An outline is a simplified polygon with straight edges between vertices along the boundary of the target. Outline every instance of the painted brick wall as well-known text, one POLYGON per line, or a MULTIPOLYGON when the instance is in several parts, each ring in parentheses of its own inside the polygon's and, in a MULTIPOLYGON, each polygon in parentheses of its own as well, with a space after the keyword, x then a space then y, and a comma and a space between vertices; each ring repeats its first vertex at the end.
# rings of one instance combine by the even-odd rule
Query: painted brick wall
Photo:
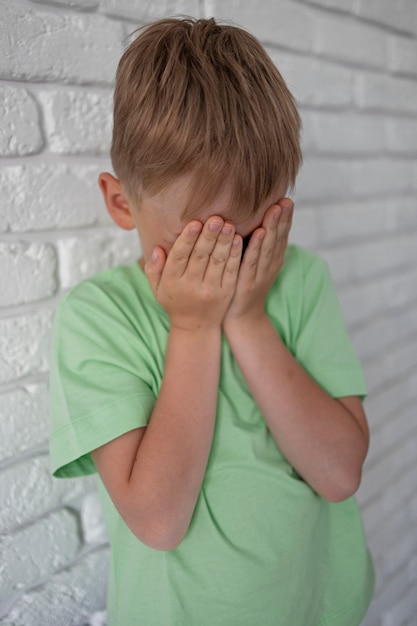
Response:
POLYGON ((105 624, 105 584, 108 550, 93 480, 56 481, 49 476, 47 449, 47 379, 50 327, 54 308, 65 291, 90 274, 138 255, 138 244, 132 235, 116 231, 107 218, 96 185, 98 171, 109 169, 112 79, 128 34, 138 25, 154 17, 183 13, 230 18, 251 30, 263 41, 298 99, 304 122, 305 162, 296 192, 297 210, 292 239, 319 252, 329 261, 352 337, 364 365, 370 394, 366 404, 373 438, 359 498, 377 570, 377 591, 364 626, 409 626, 417 624, 417 488, 415 461, 417 454, 416 410, 417 384, 417 0, 265 0, 261 3, 238 0, 0 0, 0 562, 0 626, 99 626, 105 624))

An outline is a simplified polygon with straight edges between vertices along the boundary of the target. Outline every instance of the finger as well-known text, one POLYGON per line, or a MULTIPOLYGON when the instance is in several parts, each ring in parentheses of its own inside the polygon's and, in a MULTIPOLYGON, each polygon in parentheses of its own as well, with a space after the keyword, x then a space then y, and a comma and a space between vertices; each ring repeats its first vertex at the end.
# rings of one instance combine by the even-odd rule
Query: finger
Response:
POLYGON ((210 257, 215 247, 220 234, 224 225, 224 220, 219 216, 211 216, 205 223, 199 236, 192 250, 186 270, 190 278, 195 279, 203 280, 206 271, 210 260, 210 257))
POLYGON ((293 202, 289 199, 283 199, 281 204, 272 205, 266 212, 262 224, 266 231, 265 239, 262 245, 262 251, 258 266, 258 271, 263 272, 267 271, 279 261, 281 260, 286 247, 292 219, 293 202))
POLYGON ((274 255, 277 251, 277 242, 279 241, 278 230, 282 212, 280 205, 272 205, 265 213, 262 225, 265 230, 265 237, 262 246, 262 255, 263 259, 266 264, 270 263, 274 255))
POLYGON ((247 280, 256 280, 257 275, 263 275, 268 272, 274 264, 275 257, 277 254, 277 240, 278 242, 277 230, 281 212, 281 207, 278 205, 272 205, 266 210, 262 223, 262 227, 254 231, 244 256, 245 270, 245 275, 247 280))
POLYGON ((284 198, 279 201, 279 205, 281 209, 281 213, 278 224, 277 234, 279 239, 283 239, 286 241, 288 237, 291 228, 294 204, 292 200, 288 198, 284 198))
POLYGON ((279 234, 285 233, 285 230, 289 230, 288 227, 291 223, 294 205, 293 201, 289 198, 282 198, 279 202, 269 207, 265 213, 262 225, 268 230, 274 231, 276 228, 279 234))
POLYGON ((287 197, 285 197, 280 199, 277 203, 284 211, 293 211, 294 207, 294 203, 292 199, 287 197))
POLYGON ((225 266, 222 278, 222 286, 227 290, 233 288, 237 281, 241 263, 243 244, 242 237, 235 233, 230 249, 230 253, 225 266))
POLYGON ((257 229, 253 232, 242 260, 241 267, 241 274, 245 276, 245 280, 255 280, 258 269, 258 265, 266 233, 265 228, 262 227, 257 229))
POLYGON ((161 247, 157 246, 153 250, 151 258, 147 261, 144 267, 144 270, 150 284, 152 290, 154 294, 157 292, 158 288, 166 261, 166 253, 161 247))
POLYGON ((221 285, 222 283, 222 277, 228 260, 230 255, 234 239, 235 231, 234 225, 230 222, 225 222, 219 233, 219 234, 210 255, 205 273, 204 280, 210 283, 221 285))
POLYGON ((187 224, 176 240, 171 249, 168 256, 167 269, 171 276, 175 278, 179 278, 184 274, 190 259, 194 247, 199 237, 203 227, 203 225, 200 221, 194 220, 187 224))

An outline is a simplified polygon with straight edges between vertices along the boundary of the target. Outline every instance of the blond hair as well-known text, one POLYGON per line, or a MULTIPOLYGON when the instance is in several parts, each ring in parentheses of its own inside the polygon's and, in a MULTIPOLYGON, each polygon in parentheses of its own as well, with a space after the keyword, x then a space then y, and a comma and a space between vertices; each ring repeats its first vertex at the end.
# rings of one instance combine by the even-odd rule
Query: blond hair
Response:
POLYGON ((300 136, 300 120, 294 100, 277 68, 256 38, 237 26, 220 25, 213 19, 173 18, 159 20, 139 30, 139 35, 125 51, 118 66, 114 99, 114 122, 111 155, 114 169, 129 197, 139 204, 142 191, 152 196, 182 175, 191 173, 193 181, 187 215, 211 201, 226 184, 231 188, 231 208, 249 214, 257 210, 260 205, 278 185, 287 189, 293 187, 301 161, 300 136))

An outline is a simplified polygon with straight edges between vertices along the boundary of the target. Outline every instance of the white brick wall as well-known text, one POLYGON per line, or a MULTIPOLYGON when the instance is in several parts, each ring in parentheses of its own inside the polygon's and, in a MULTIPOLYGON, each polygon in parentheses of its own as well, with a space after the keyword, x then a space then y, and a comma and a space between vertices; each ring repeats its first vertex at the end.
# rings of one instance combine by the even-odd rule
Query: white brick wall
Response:
POLYGON ((293 240, 318 251, 329 261, 355 346, 364 364, 370 395, 366 405, 373 437, 359 498, 377 570, 377 593, 363 626, 411 626, 417 624, 417 534, 416 425, 417 377, 417 0, 265 0, 261 3, 234 0, 0 0, 0 554, 0 626, 105 626, 105 585, 108 550, 93 480, 56 481, 50 478, 47 453, 47 371, 52 313, 63 292, 87 275, 138 255, 138 245, 133 235, 116 230, 106 217, 96 183, 98 172, 109 167, 112 82, 116 65, 131 30, 150 18, 176 14, 211 15, 236 21, 254 32, 268 48, 298 100, 304 123, 303 139, 305 162, 297 187, 293 240))

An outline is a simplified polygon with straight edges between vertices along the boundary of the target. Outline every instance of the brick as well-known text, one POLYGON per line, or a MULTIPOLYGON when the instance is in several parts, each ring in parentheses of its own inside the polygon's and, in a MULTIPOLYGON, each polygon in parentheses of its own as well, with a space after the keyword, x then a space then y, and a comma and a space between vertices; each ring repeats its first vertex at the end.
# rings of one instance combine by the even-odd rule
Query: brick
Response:
POLYGON ((415 515, 413 515, 411 504, 412 500, 412 490, 409 483, 412 476, 410 469, 400 479, 387 486, 387 495, 383 496, 379 502, 383 504, 379 506, 379 519, 371 535, 371 546, 376 559, 381 561, 387 549, 394 546, 399 537, 406 533, 409 528, 415 526, 415 515), (395 512, 399 510, 403 512, 399 517, 395 512), (395 504, 390 503, 391 495, 395 504))
POLYGON ((262 3, 256 4, 240 0, 235 0, 225 7, 225 3, 220 0, 208 0, 205 11, 207 15, 217 15, 223 20, 234 22, 248 29, 265 44, 269 43, 283 47, 307 52, 312 49, 313 41, 313 35, 316 23, 313 13, 286 0, 277 0, 272 3, 262 3))
POLYGON ((107 624, 107 612, 105 611, 97 611, 91 616, 90 617, 88 624, 88 626, 106 626, 107 624))
POLYGON ((314 48, 317 53, 326 57, 358 65, 377 68, 385 67, 387 52, 386 35, 377 28, 348 19, 344 16, 333 17, 325 16, 318 21, 317 36, 314 48))
POLYGON ((392 0, 358 0, 355 5, 355 12, 362 18, 387 26, 392 29, 396 29, 408 33, 415 34, 417 31, 417 7, 414 0, 397 0, 393 3, 392 0))
POLYGON ((78 534, 78 521, 74 514, 67 510, 62 510, 51 514, 11 534, 0 537, 0 549, 3 561, 8 564, 8 568, 0 568, 0 602, 5 602, 16 592, 39 583, 39 581, 46 579, 57 570, 71 563, 79 551, 81 546, 78 534))
POLYGON ((54 164, 39 163, 23 165, 7 166, 0 170, 0 200, 4 213, 0 229, 5 231, 22 232, 80 227, 91 225, 97 220, 99 213, 103 212, 103 201, 98 188, 97 179, 100 169, 94 165, 72 164, 54 164))
MULTIPOLYGON (((392 348, 388 354, 384 354, 382 358, 368 360, 363 362, 368 389, 372 393, 378 393, 386 385, 388 381, 397 380, 406 375, 417 367, 417 357, 416 338, 411 338, 405 343, 400 343, 392 348)), ((359 355, 361 350, 358 350, 359 355)))
POLYGON ((38 95, 44 107, 47 138, 51 151, 58 154, 74 154, 103 155, 107 156, 110 148, 112 120, 112 97, 109 91, 91 92, 67 90, 42 92, 38 95))
POLYGON ((0 76, 4 78, 35 81, 112 84, 118 59, 123 51, 122 43, 124 32, 120 24, 103 16, 87 14, 76 15, 42 10, 9 2, 0 6, 0 22, 7 25, 8 37, 2 38, 0 50, 0 76))
POLYGON ((0 306, 7 306, 33 302, 52 296, 55 292, 57 287, 56 280, 56 261, 54 249, 51 245, 38 242, 14 242, 10 243, 0 242, 0 306))
POLYGON ((88 544, 104 543, 107 542, 107 534, 104 521, 99 496, 96 490, 86 495, 83 499, 81 510, 81 519, 84 541, 88 544))
POLYGON ((72 9, 87 10, 93 9, 98 7, 99 0, 31 0, 31 2, 47 5, 57 6, 68 7, 72 9))
POLYGON ((343 154, 356 155, 378 153, 384 148, 384 129, 383 120, 374 116, 360 115, 348 113, 341 114, 326 111, 307 114, 303 115, 303 138, 307 137, 307 144, 310 151, 327 154, 343 154))
POLYGON ((336 243, 353 243, 363 238, 368 238, 385 231, 384 224, 385 203, 371 200, 359 202, 355 200, 351 201, 324 207, 321 213, 321 222, 320 226, 323 244, 332 245, 336 243))
MULTIPOLYGON (((378 580, 377 594, 374 601, 375 609, 375 623, 378 626, 388 626, 387 624, 383 624, 382 619, 384 614, 394 606, 397 600, 402 597, 408 586, 408 573, 406 568, 404 568, 399 572, 397 572, 396 576, 387 580, 378 580)), ((389 626, 405 626, 397 622, 393 622, 389 626)))
POLYGON ((44 142, 36 103, 31 94, 25 89, 6 86, 0 87, 0 118, 2 122, 0 126, 0 156, 18 156, 38 153, 43 148, 44 142))
MULTIPOLYGON (((417 156, 417 124, 416 120, 402 119, 396 119, 392 118, 385 121, 385 143, 386 149, 390 152, 398 154, 408 154, 413 156, 417 156)), ((417 56, 417 48, 416 50, 416 58, 417 56)))
MULTIPOLYGON (((374 500, 372 505, 363 509, 365 524, 371 520, 369 537, 377 571, 377 589, 370 615, 379 619, 369 624, 380 624, 380 618, 399 602, 406 590, 412 585, 415 590, 415 578, 412 571, 413 554, 417 555, 417 547, 414 534, 411 529, 415 527, 409 504, 413 497, 414 474, 410 471, 404 478, 408 486, 408 491, 401 490, 402 500, 397 501, 395 509, 388 516, 383 509, 378 508, 378 502, 374 500), (398 560, 396 546, 398 542, 399 553, 408 554, 403 563, 398 563, 394 569, 394 561, 398 560), (373 509, 373 520, 369 519, 368 512, 373 509), (392 570, 392 574, 388 575, 387 569, 392 570), (403 542, 403 537, 409 540, 403 542), (397 511, 401 511, 400 516, 397 511)), ((390 485, 388 493, 396 499, 398 482, 390 485)), ((400 620, 391 622, 397 626, 406 624, 400 620)), ((413 606, 413 602, 407 602, 408 607, 413 606)), ((412 625, 413 621, 406 623, 412 625)))
MULTIPOLYGON (((408 229, 409 232, 415 230, 417 225, 417 195, 414 194, 407 197, 402 197, 398 196, 398 200, 391 198, 390 201, 393 206, 398 208, 396 215, 396 228, 399 230, 403 230, 408 229)), ((415 182, 417 183, 417 164, 415 164, 414 172, 415 174, 415 182)), ((417 192, 417 184, 414 186, 417 192)))
POLYGON ((0 473, 0 533, 9 532, 18 527, 31 522, 36 518, 44 515, 53 509, 63 505, 80 496, 88 489, 92 489, 96 483, 93 477, 69 479, 65 480, 53 478, 50 473, 48 456, 42 455, 4 468, 0 473))
POLYGON ((417 281, 417 270, 409 269, 398 275, 383 276, 377 280, 373 279, 364 283, 351 285, 339 290, 340 300, 347 319, 352 325, 376 319, 381 313, 396 315, 408 307, 412 308, 416 299, 415 288, 417 281))
POLYGON ((413 163, 410 159, 379 158, 370 160, 356 160, 352 167, 352 189, 354 194, 361 197, 366 196, 379 195, 411 192, 413 184, 413 163))
POLYGON ((351 70, 320 60, 309 57, 297 56, 284 52, 269 49, 270 56, 283 76, 289 88, 301 106, 332 107, 348 107, 352 101, 352 87, 353 75, 351 70))
POLYGON ((355 76, 354 85, 354 102, 362 109, 377 111, 396 111, 400 113, 410 113, 415 114, 417 111, 417 83, 412 80, 384 75, 370 74, 360 74, 355 76))
MULTIPOLYGON (((401 475, 392 481, 388 481, 385 491, 377 499, 373 491, 373 486, 370 481, 372 475, 368 469, 369 462, 367 461, 365 467, 362 483, 357 495, 360 503, 366 529, 376 555, 383 552, 387 539, 398 536, 409 522, 409 518, 397 516, 397 511, 404 508, 404 503, 411 502, 414 492, 414 478, 415 470, 412 465, 401 475)), ((371 448, 374 443, 371 435, 371 448)))
POLYGON ((398 355, 399 367, 399 374, 397 377, 397 372, 389 374, 386 360, 386 356, 369 359, 362 358, 360 346, 356 346, 358 354, 364 368, 367 387, 370 394, 376 394, 380 392, 389 381, 393 378, 396 380, 405 371, 407 371, 408 367, 403 365, 401 358, 405 357, 407 360, 410 367, 415 367, 413 356, 410 349, 405 346, 395 347, 391 348, 391 351, 398 355))
POLYGON ((347 242, 353 242, 378 235, 406 232, 417 228, 417 199, 413 197, 398 197, 375 200, 371 198, 333 204, 329 207, 325 207, 319 212, 320 222, 321 240, 327 244, 331 244, 347 242))
POLYGON ((384 275, 388 272, 394 273, 394 270, 402 271, 410 269, 415 266, 417 251, 415 244, 415 238, 413 234, 394 237, 395 238, 370 242, 362 245, 358 250, 358 254, 354 256, 355 276, 359 279, 380 275, 384 275))
POLYGON ((410 235, 381 241, 377 240, 364 243, 353 248, 348 246, 321 250, 322 255, 326 258, 332 270, 336 283, 340 286, 355 282, 365 281, 372 277, 384 276, 388 272, 400 271, 408 266, 412 268, 416 254, 414 236, 410 235))
POLYGON ((48 360, 50 349, 50 339, 52 310, 43 309, 30 314, 0 319, 0 383, 6 383, 30 375, 38 375, 48 371, 48 360))
POLYGON ((381 626, 413 626, 415 623, 415 617, 417 610, 417 601, 415 589, 415 585, 409 585, 408 589, 404 592, 394 605, 389 608, 383 616, 381 622, 380 621, 381 626))
POLYGON ((381 500, 378 498, 374 498, 369 501, 368 502, 362 493, 362 488, 365 482, 367 482, 367 470, 365 466, 363 473, 361 486, 355 496, 358 502, 361 511, 361 515, 365 531, 367 537, 373 537, 375 529, 380 527, 381 515, 381 500))
POLYGON ((356 344, 361 346, 361 352, 362 358, 374 358, 378 355, 381 355, 393 345, 399 341, 406 340, 409 335, 417 334, 417 317, 414 310, 399 311, 395 316, 386 316, 375 319, 371 319, 366 325, 362 325, 350 333, 356 344))
POLYGON ((415 529, 413 525, 412 528, 404 529, 400 536, 397 535, 394 539, 394 545, 388 546, 387 544, 381 558, 380 571, 385 578, 387 578, 395 574, 399 569, 408 564, 410 553, 413 549, 417 553, 417 543, 415 539, 415 529))
POLYGON ((297 202, 307 201, 307 202, 337 199, 349 195, 351 182, 351 163, 343 159, 311 157, 305 160, 297 181, 295 197, 297 202))
POLYGON ((382 297, 380 291, 379 284, 375 285, 373 280, 371 285, 368 283, 359 285, 355 284, 339 289, 338 293, 340 301, 345 317, 347 323, 350 327, 354 325, 362 322, 371 318, 381 310, 382 297))
POLYGON ((354 7, 355 0, 302 0, 309 4, 316 5, 328 9, 332 9, 343 12, 352 12, 354 7))
POLYGON ((314 153, 315 149, 314 141, 313 124, 311 120, 311 114, 307 111, 303 110, 299 107, 299 113, 301 117, 302 128, 301 129, 301 147, 304 159, 309 158, 311 153, 314 153))
POLYGON ((68 570, 62 572, 40 587, 21 596, 12 609, 0 622, 0 626, 9 626, 16 624, 27 626, 37 625, 48 626, 74 626, 78 624, 86 624, 91 614, 104 609, 106 604, 106 594, 108 563, 108 549, 103 549, 87 555, 80 561, 68 570))
MULTIPOLYGON (((417 579, 417 555, 414 555, 410 560, 409 558, 408 569, 411 581, 416 581, 417 579)), ((410 626, 412 626, 411 623, 410 626)))
POLYGON ((416 297, 415 291, 415 287, 417 283, 417 272, 415 268, 403 272, 395 277, 394 279, 389 279, 383 282, 382 286, 383 304, 386 311, 396 309, 395 313, 398 314, 398 309, 412 307, 416 297))
POLYGON ((310 248, 316 248, 320 240, 320 236, 319 221, 317 216, 318 210, 313 208, 311 209, 303 207, 304 208, 297 208, 294 214, 290 235, 291 242, 310 248))
POLYGON ((410 499, 410 506, 412 514, 413 520, 413 521, 417 521, 417 501, 416 499, 412 499, 411 501, 410 499))
POLYGON ((157 3, 150 0, 99 0, 99 5, 102 11, 108 14, 118 17, 122 17, 129 18, 133 20, 147 21, 164 17, 170 17, 174 15, 187 15, 200 16, 200 5, 198 0, 159 0, 157 3))
POLYGON ((61 286, 66 289, 74 286, 86 278, 113 266, 124 263, 128 263, 140 257, 140 248, 136 230, 129 233, 115 230, 104 234, 97 234, 74 238, 61 239, 58 243, 60 274, 61 286))
POLYGON ((27 451, 46 444, 48 435, 48 416, 47 387, 43 384, 35 384, 0 395, 0 461, 10 459, 27 451))
MULTIPOLYGON (((385 314, 398 320, 402 315, 406 316, 408 312, 415 307, 416 297, 415 288, 417 277, 417 272, 415 269, 415 259, 410 255, 408 266, 404 268, 396 274, 391 274, 384 279, 380 286, 381 290, 381 311, 385 314)), ((413 245, 412 241, 412 237, 404 241, 404 247, 412 250, 413 245)), ((408 329, 410 334, 415 326, 414 320, 412 318, 408 324, 408 329)), ((406 323, 405 316, 403 322, 406 323)), ((393 333, 396 337, 399 335, 393 333)), ((407 249, 404 253, 407 254, 407 249)))
MULTIPOLYGON (((98 212, 98 225, 103 226, 111 227, 114 228, 114 223, 107 210, 106 209, 105 204, 102 197, 101 196, 100 203, 101 201, 101 206, 98 212)), ((103 171, 111 171, 111 167, 107 168, 103 168, 103 171)))
MULTIPOLYGON (((371 420, 375 423, 383 421, 382 425, 378 424, 377 437, 370 460, 375 460, 379 457, 384 455, 387 451, 395 446, 401 447, 401 442, 408 438, 412 439, 415 435, 415 414, 412 413, 412 409, 400 408, 404 399, 402 397, 397 406, 391 409, 391 413, 387 416, 387 408, 373 419, 371 412, 369 415, 371 420)), ((414 397, 409 393, 410 403, 414 397)), ((391 399, 387 394, 386 398, 391 399)), ((415 396, 414 398, 414 406, 415 404, 415 396)))
POLYGON ((401 446, 397 446, 384 454, 383 459, 377 459, 373 466, 367 468, 367 479, 362 486, 362 495, 366 491, 374 497, 379 494, 383 494, 388 488, 392 489, 392 484, 408 471, 413 464, 417 453, 417 444, 415 440, 406 440, 401 446))
POLYGON ((387 68, 396 73, 406 75, 417 76, 417 41, 402 37, 391 37, 389 41, 388 52, 388 61, 387 68))
POLYGON ((356 282, 356 276, 355 265, 352 256, 352 251, 348 247, 344 248, 320 249, 321 256, 326 260, 329 265, 333 279, 338 289, 344 286, 356 282))

